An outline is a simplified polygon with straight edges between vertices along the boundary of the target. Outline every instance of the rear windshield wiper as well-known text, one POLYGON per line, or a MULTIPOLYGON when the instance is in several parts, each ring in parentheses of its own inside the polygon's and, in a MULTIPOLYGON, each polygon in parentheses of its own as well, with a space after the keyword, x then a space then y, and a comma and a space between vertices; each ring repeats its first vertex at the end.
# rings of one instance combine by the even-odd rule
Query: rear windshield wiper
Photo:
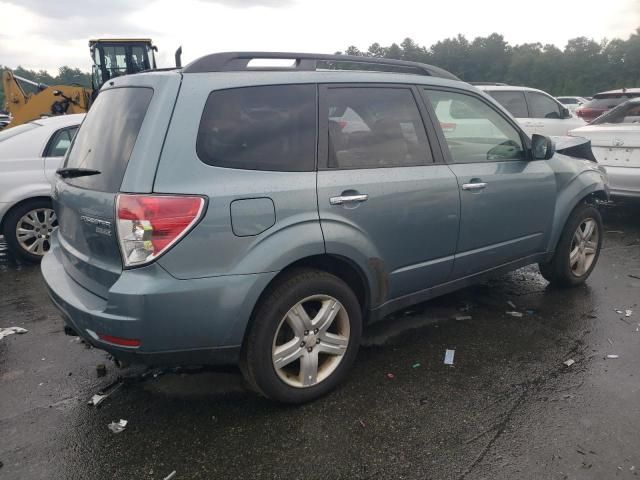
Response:
POLYGON ((86 168, 66 167, 68 168, 61 168, 56 171, 56 175, 57 174, 63 178, 71 178, 101 174, 102 173, 98 170, 86 168))

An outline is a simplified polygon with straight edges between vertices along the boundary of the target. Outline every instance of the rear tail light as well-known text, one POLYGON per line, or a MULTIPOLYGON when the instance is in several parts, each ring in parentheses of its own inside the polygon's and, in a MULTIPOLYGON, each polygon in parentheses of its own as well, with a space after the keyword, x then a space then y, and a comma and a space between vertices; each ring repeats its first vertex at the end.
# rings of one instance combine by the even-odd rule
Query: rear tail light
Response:
POLYGON ((139 266, 152 262, 182 238, 200 219, 204 208, 205 202, 204 198, 195 196, 149 195, 139 195, 119 194, 117 198, 117 227, 118 239, 125 267, 139 266))

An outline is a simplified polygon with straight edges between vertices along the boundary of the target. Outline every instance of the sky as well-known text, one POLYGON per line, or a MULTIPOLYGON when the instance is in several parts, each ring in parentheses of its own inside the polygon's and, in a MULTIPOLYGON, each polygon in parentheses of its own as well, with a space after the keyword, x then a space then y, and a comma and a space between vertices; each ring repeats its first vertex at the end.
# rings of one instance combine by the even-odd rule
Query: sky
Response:
POLYGON ((247 0, 0 0, 0 64, 14 68, 19 65, 34 70, 44 69, 54 74, 62 64, 90 71, 88 39, 105 37, 133 37, 152 38, 159 51, 156 58, 159 67, 172 67, 176 47, 183 46, 183 64, 209 53, 227 51, 288 51, 322 53, 334 53, 354 44, 364 51, 374 41, 386 46, 410 37, 419 44, 428 46, 442 39, 462 34, 469 39, 498 32, 512 45, 528 42, 552 43, 563 49, 568 39, 583 35, 598 40, 605 38, 626 38, 640 26, 640 0, 538 0, 534 2, 513 0, 435 0, 247 0))

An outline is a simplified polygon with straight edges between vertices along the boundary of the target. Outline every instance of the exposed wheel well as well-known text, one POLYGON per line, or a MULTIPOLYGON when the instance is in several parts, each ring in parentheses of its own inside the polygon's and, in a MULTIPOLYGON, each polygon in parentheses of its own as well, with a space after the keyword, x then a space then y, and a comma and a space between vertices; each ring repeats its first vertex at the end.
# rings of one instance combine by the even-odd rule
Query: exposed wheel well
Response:
POLYGON ((22 200, 13 205, 9 210, 7 210, 0 221, 0 234, 4 229, 4 224, 5 220, 10 213, 17 208, 29 202, 36 200, 51 200, 51 197, 45 196, 33 196, 35 197, 30 197, 22 200))

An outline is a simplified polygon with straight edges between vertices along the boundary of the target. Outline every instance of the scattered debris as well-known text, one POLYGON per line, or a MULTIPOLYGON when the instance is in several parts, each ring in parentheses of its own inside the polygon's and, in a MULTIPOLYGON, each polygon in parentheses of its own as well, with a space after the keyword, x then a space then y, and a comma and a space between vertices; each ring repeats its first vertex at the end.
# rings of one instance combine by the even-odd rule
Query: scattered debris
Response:
POLYGON ((123 419, 121 419, 117 422, 111 422, 108 426, 108 427, 114 434, 121 433, 125 429, 128 423, 128 421, 123 419))
POLYGON ((533 315, 535 314, 535 310, 529 309, 527 309, 526 312, 528 315, 533 315))
POLYGON ((611 354, 607 355, 607 358, 610 359, 618 359, 619 357, 618 355, 614 354, 611 354))
POLYGON ((517 308, 515 304, 510 300, 508 300, 507 303, 511 308, 515 310, 517 308))
POLYGON ((519 318, 524 316, 523 315, 521 312, 515 311, 507 311, 505 313, 511 316, 519 318))
POLYGON ((569 367, 576 363, 575 362, 573 359, 569 359, 562 363, 568 367, 569 367))
POLYGON ((113 383, 109 385, 94 395, 92 397, 88 402, 88 405, 97 406, 121 387, 124 384, 120 378, 113 383))
POLYGON ((607 338, 607 341, 611 344, 609 345, 613 345, 613 343, 611 339, 609 338, 607 338))
POLYGON ((98 377, 102 377, 106 376, 107 372, 107 369, 105 364, 98 364, 96 367, 96 372, 98 377))
POLYGON ((633 313, 633 311, 629 309, 628 309, 626 310, 625 311, 625 317, 631 317, 633 313))
POLYGON ((364 421, 360 419, 359 420, 359 424, 360 424, 362 428, 366 428, 366 425, 364 421))
POLYGON ((1 328, 0 329, 0 340, 7 336, 11 335, 12 334, 23 334, 28 332, 29 331, 23 328, 14 326, 15 327, 1 328))
POLYGON ((629 277, 632 278, 640 280, 640 275, 632 274, 628 274, 629 277))
POLYGON ((618 314, 622 314, 623 313, 622 310, 616 309, 613 310, 618 314))
POLYGON ((625 232, 618 230, 609 230, 607 231, 605 232, 607 233, 618 234, 622 234, 625 232))
POLYGON ((387 373, 386 375, 388 379, 394 379, 395 377, 396 376, 392 373, 387 373))
POLYGON ((454 360, 455 350, 447 349, 445 353, 444 362, 445 365, 452 365, 454 364, 454 360))
POLYGON ((164 478, 164 480, 170 480, 175 477, 176 473, 175 469, 174 471, 172 471, 169 475, 164 478))
POLYGON ((413 363, 412 368, 415 368, 413 369, 420 367, 421 365, 419 362, 414 364, 413 363))
POLYGON ((468 315, 459 315, 454 317, 456 321, 460 321, 471 320, 472 318, 472 316, 468 315))

